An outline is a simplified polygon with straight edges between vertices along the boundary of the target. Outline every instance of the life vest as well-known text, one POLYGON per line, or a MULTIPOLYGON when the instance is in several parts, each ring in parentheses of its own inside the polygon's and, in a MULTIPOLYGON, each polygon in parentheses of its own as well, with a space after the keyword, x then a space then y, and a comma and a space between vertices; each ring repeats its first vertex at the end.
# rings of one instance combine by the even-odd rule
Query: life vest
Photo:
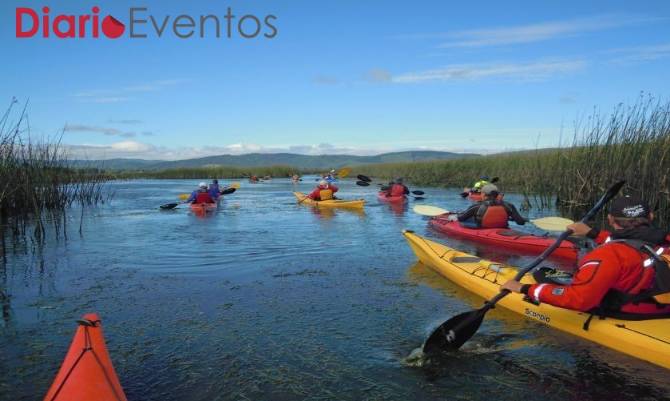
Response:
POLYGON ((670 256, 663 254, 665 248, 660 248, 655 250, 647 243, 639 240, 619 239, 608 241, 609 242, 622 243, 635 249, 642 255, 643 259, 642 267, 643 269, 639 279, 635 285, 626 292, 611 290, 607 293, 600 307, 601 312, 618 312, 626 309, 627 305, 654 304, 660 309, 670 305, 670 256))
POLYGON ((477 211, 475 220, 480 228, 507 228, 509 217, 507 210, 503 205, 495 201, 485 201, 477 211))
POLYGON ((214 202, 212 198, 208 192, 198 192, 196 196, 195 201, 196 204, 207 203, 214 203, 214 202))
POLYGON ((331 200, 333 199, 333 191, 330 189, 321 189, 319 193, 319 197, 320 201, 331 200))
POLYGON ((404 196, 405 194, 405 187, 399 184, 395 184, 391 186, 390 191, 390 195, 388 196, 395 197, 404 196))

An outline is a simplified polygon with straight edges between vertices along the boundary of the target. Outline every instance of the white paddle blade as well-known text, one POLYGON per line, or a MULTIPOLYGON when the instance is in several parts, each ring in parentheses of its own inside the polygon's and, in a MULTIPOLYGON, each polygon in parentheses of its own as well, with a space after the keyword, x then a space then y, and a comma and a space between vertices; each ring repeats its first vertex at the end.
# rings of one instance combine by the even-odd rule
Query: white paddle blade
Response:
POLYGON ((449 213, 449 211, 438 207, 427 205, 416 205, 413 209, 414 212, 421 215, 426 216, 432 217, 437 216, 444 214, 449 213))
POLYGON ((567 226, 574 223, 572 220, 560 217, 545 217, 537 219, 530 221, 537 227, 547 231, 554 231, 561 232, 565 231, 567 226))

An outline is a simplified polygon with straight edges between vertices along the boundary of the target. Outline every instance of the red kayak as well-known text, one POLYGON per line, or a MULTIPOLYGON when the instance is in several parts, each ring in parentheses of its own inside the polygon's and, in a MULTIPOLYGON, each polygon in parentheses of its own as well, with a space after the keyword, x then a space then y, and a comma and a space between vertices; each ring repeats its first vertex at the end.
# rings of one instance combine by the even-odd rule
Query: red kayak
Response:
POLYGON ((212 212, 217 210, 217 203, 191 203, 190 207, 193 212, 199 214, 205 214, 209 212, 212 212))
POLYGON ((53 383, 43 401, 128 401, 114 369, 106 347, 102 331, 101 322, 97 314, 86 314, 79 322, 79 326, 59 371, 53 383))
MULTIPOLYGON (((547 236, 540 236, 513 230, 508 228, 504 229, 500 228, 490 229, 475 229, 462 226, 460 222, 456 221, 448 221, 446 217, 439 216, 432 218, 429 222, 430 226, 436 230, 448 235, 498 247, 520 251, 534 255, 538 255, 554 243, 555 238, 547 236)), ((550 256, 573 261, 577 261, 579 248, 575 243, 565 240, 561 244, 550 256)))
MULTIPOLYGON (((481 201, 484 199, 484 195, 482 193, 478 192, 470 192, 468 195, 467 199, 477 202, 481 201)), ((503 200, 504 194, 499 194, 497 198, 497 200, 503 200)))
POLYGON ((385 191, 382 191, 378 192, 378 199, 381 201, 391 203, 404 203, 407 199, 404 195, 402 196, 388 196, 386 192, 385 191))

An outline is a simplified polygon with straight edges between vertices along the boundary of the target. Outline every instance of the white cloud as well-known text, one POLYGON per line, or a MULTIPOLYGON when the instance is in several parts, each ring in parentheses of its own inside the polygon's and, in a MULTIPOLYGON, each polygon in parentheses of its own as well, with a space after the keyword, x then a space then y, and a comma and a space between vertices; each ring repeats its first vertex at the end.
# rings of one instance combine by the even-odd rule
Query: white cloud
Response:
POLYGON ((130 138, 136 136, 136 132, 127 132, 119 130, 115 128, 94 126, 78 124, 67 124, 64 128, 64 132, 77 132, 100 133, 109 136, 118 136, 130 138))
POLYGON ((113 89, 98 89, 81 91, 73 94, 74 97, 86 102, 101 103, 111 103, 124 102, 132 99, 131 95, 141 93, 160 91, 160 90, 187 82, 189 80, 181 79, 170 79, 168 80, 158 80, 136 85, 127 86, 113 89))
POLYGON ((409 37, 420 38, 433 38, 447 40, 438 47, 445 48, 458 48, 509 45, 538 42, 567 37, 578 36, 586 33, 662 21, 666 19, 640 16, 605 14, 596 16, 577 18, 567 20, 543 22, 516 26, 484 28, 435 34, 412 35, 409 37))
POLYGON ((617 63, 632 63, 652 61, 665 58, 670 57, 670 43, 663 43, 661 44, 651 45, 623 48, 613 49, 606 52, 614 57, 611 61, 617 63))
POLYGON ((509 63, 462 65, 451 65, 443 68, 419 72, 408 73, 392 77, 392 83, 415 83, 455 81, 476 80, 495 77, 525 81, 534 81, 546 79, 552 76, 576 72, 585 68, 586 62, 582 60, 570 60, 566 61, 551 61, 520 64, 509 63))

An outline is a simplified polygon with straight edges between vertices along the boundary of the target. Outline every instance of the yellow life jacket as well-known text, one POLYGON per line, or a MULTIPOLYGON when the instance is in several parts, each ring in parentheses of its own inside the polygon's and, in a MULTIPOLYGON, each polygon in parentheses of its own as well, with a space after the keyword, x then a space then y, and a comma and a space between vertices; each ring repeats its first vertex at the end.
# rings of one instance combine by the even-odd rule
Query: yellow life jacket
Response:
POLYGON ((331 200, 333 199, 333 191, 330 189, 324 189, 320 191, 319 194, 320 201, 331 200))

